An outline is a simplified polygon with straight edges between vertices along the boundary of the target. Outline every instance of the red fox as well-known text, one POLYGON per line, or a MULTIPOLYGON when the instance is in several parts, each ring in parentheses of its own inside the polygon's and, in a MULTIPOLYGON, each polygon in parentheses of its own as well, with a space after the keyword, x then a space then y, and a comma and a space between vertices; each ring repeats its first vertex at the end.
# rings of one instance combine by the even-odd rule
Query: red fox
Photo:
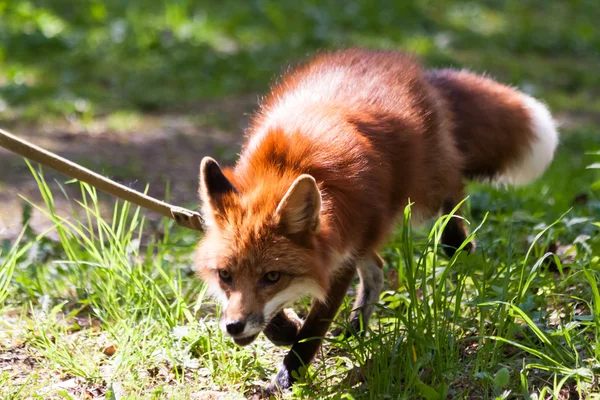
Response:
MULTIPOLYGON (((322 341, 304 339, 325 336, 356 272, 361 280, 351 316, 352 328, 366 327, 383 285, 382 259, 376 253, 410 198, 413 214, 423 220, 450 211, 464 198, 464 179, 482 179, 522 185, 539 177, 550 164, 559 140, 557 130, 548 109, 534 98, 482 76, 465 71, 447 70, 426 71, 412 56, 397 52, 353 49, 320 54, 306 64, 286 74, 271 91, 252 120, 236 167, 222 169, 215 160, 206 156, 201 162, 199 192, 207 231, 196 250, 196 271, 222 305, 221 328, 239 345, 249 345, 261 331, 275 344, 292 346, 267 392, 288 389, 294 382, 292 373, 313 359, 322 341), (308 294, 314 299, 305 322, 283 308, 308 294)), ((468 238, 460 218, 452 218, 441 239, 449 256, 468 238)))

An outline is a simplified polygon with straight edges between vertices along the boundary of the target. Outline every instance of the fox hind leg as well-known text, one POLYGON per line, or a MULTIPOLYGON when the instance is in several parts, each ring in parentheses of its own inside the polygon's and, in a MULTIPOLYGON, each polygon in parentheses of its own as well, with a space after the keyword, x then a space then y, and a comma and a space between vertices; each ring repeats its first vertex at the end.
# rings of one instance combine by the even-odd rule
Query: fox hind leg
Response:
MULTIPOLYGON (((442 243, 444 251, 448 257, 452 257, 468 236, 468 232, 465 226, 459 209, 457 210, 446 226, 442 235, 442 243)), ((449 197, 444 202, 442 209, 442 213, 445 215, 451 213, 458 203, 454 199, 449 197)), ((474 240, 464 246, 464 250, 470 253, 474 251, 476 244, 474 240)))

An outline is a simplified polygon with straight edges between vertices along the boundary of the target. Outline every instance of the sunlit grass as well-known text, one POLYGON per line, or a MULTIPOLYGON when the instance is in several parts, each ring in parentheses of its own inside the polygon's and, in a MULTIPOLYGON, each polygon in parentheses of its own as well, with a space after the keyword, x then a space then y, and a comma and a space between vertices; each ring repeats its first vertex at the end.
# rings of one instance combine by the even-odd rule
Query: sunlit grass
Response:
MULTIPOLYGON (((198 100, 262 92, 283 69, 322 47, 359 46, 414 51, 428 66, 465 68, 486 73, 544 99, 553 111, 570 112, 578 127, 563 134, 560 152, 544 178, 524 188, 496 188, 472 183, 464 207, 478 246, 474 255, 458 254, 450 260, 439 252, 439 234, 448 216, 417 229, 410 226, 409 214, 383 249, 387 285, 367 336, 342 340, 328 338, 321 354, 288 396, 299 398, 490 399, 503 398, 544 399, 600 398, 600 169, 585 168, 598 162, 600 131, 594 123, 600 112, 599 38, 596 29, 600 8, 593 1, 489 0, 480 2, 432 1, 383 2, 360 0, 340 6, 332 2, 261 1, 85 2, 0 0, 0 120, 10 123, 64 121, 94 132, 96 124, 123 137, 148 128, 145 112, 192 109, 188 119, 203 129, 240 130, 228 112, 195 113, 198 100)), ((206 297, 203 285, 193 276, 191 255, 198 236, 163 220, 158 228, 148 226, 140 209, 118 202, 108 213, 94 188, 69 181, 81 191, 77 199, 69 198, 64 190, 51 191, 41 171, 30 166, 44 202, 33 204, 24 199, 22 211, 23 229, 16 240, 0 242, 0 398, 244 398, 266 384, 288 349, 275 347, 262 337, 249 347, 237 348, 218 328, 219 307, 206 297), (27 225, 34 207, 54 226, 44 232, 35 232, 27 225), (66 197, 72 203, 72 212, 60 215, 55 208, 56 196, 66 197)), ((236 149, 220 147, 215 151, 220 159, 234 160, 236 149)), ((345 325, 353 299, 349 297, 335 324, 345 325)), ((141 164, 134 162, 125 167, 131 175, 142 176, 141 164)), ((101 169, 109 175, 121 175, 108 159, 101 169)), ((297 305, 304 312, 308 303, 297 305)))
MULTIPOLYGON (((118 390, 143 396, 149 395, 166 384, 165 391, 183 394, 190 390, 244 390, 252 376, 263 377, 266 360, 254 357, 257 349, 240 349, 223 336, 214 318, 214 305, 203 302, 203 287, 190 277, 191 237, 174 238, 170 222, 166 225, 160 239, 143 237, 144 222, 139 209, 132 209, 128 203, 115 205, 111 219, 101 215, 95 189, 81 183, 81 198, 73 206, 73 215, 59 217, 54 208, 54 198, 41 173, 32 168, 32 173, 39 185, 45 205, 34 205, 53 221, 58 241, 51 241, 42 236, 30 238, 26 245, 16 244, 4 260, 0 272, 3 297, 10 298, 0 307, 11 319, 0 323, 1 339, 24 344, 35 359, 35 369, 51 376, 47 379, 32 379, 24 386, 2 386, 4 396, 22 389, 22 395, 55 395, 51 388, 61 391, 60 382, 76 376, 79 387, 102 387, 104 391, 118 390), (47 387, 55 373, 58 381, 47 387)), ((15 367, 15 376, 8 375, 7 379, 16 378, 21 371, 15 367)), ((0 341, 0 346, 11 347, 0 341)))
MULTIPOLYGON (((292 396, 302 398, 394 398, 564 398, 570 392, 583 397, 598 390, 599 359, 600 253, 599 231, 600 202, 588 186, 600 178, 597 170, 584 168, 594 159, 582 155, 581 149, 600 148, 600 139, 595 134, 581 133, 566 137, 557 161, 542 180, 528 187, 515 189, 489 188, 476 184, 465 204, 478 249, 474 255, 459 253, 449 260, 439 252, 440 233, 450 216, 444 216, 427 228, 411 229, 408 208, 404 223, 382 251, 389 281, 367 336, 345 340, 328 339, 322 353, 293 390, 292 396), (572 205, 573 199, 584 192, 588 197, 585 204, 572 205)), ((55 223, 51 232, 36 236, 27 227, 19 240, 0 254, 0 309, 5 318, 0 319, 0 346, 19 361, 0 373, 0 394, 14 398, 91 395, 183 398, 219 395, 244 397, 266 383, 287 350, 269 344, 264 338, 246 348, 236 347, 218 328, 219 308, 204 296, 204 288, 191 272, 191 255, 196 238, 193 233, 181 231, 165 220, 158 234, 148 235, 141 210, 117 202, 111 215, 101 214, 96 191, 83 183, 70 215, 58 215, 54 208, 54 198, 40 170, 30 169, 40 188, 45 204, 34 205, 55 223)), ((350 297, 336 323, 345 325, 351 304, 350 297)))
POLYGON ((346 46, 402 49, 415 52, 430 65, 465 67, 496 75, 507 83, 530 89, 560 109, 599 111, 597 87, 600 83, 597 71, 599 41, 595 25, 600 15, 593 1, 561 1, 521 0, 466 2, 440 0, 395 2, 362 0, 342 5, 331 2, 301 3, 290 1, 241 2, 237 0, 211 1, 144 2, 98 1, 73 4, 62 1, 39 2, 0 0, 0 106, 1 120, 42 120, 49 116, 84 121, 123 109, 150 111, 176 107, 203 99, 258 91, 263 92, 281 70, 319 49, 346 46))

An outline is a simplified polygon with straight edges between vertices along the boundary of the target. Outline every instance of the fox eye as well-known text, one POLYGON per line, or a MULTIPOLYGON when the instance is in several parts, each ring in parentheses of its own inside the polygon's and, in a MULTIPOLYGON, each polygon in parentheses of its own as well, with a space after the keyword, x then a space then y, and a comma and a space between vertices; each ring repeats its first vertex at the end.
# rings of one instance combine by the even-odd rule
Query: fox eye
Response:
POLYGON ((230 272, 226 270, 220 269, 219 271, 218 269, 218 274, 221 280, 222 280, 229 283, 231 280, 231 274, 230 272))
POLYGON ((269 271, 271 272, 267 272, 264 276, 265 281, 266 281, 269 283, 273 283, 277 282, 280 278, 281 275, 280 272, 276 271, 269 271))

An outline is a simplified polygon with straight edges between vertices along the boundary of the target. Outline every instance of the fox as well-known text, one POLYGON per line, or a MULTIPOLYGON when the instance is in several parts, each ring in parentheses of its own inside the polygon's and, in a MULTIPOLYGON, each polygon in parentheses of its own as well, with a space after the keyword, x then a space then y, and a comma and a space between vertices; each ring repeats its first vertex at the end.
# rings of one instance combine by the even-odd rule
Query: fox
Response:
MULTIPOLYGON (((205 232, 196 249, 194 261, 196 272, 222 307, 220 327, 237 345, 247 346, 262 332, 274 345, 291 347, 265 392, 274 394, 292 387, 300 368, 312 362, 356 274, 360 282, 349 319, 353 334, 366 328, 384 285, 383 261, 377 252, 394 227, 410 199, 412 213, 420 222, 452 211, 465 197, 465 183, 471 179, 522 186, 540 177, 552 161, 559 139, 557 125, 546 105, 521 91, 467 70, 445 69, 425 69, 415 56, 403 52, 352 48, 323 52, 283 74, 259 106, 248 127, 239 157, 234 166, 222 167, 213 157, 204 157, 200 164, 199 193, 205 232), (311 308, 303 321, 288 307, 305 296, 312 296, 311 308)), ((451 218, 442 235, 443 250, 450 256, 469 238, 462 218, 451 218)), ((474 240, 464 247, 464 251, 475 252, 474 240)))

